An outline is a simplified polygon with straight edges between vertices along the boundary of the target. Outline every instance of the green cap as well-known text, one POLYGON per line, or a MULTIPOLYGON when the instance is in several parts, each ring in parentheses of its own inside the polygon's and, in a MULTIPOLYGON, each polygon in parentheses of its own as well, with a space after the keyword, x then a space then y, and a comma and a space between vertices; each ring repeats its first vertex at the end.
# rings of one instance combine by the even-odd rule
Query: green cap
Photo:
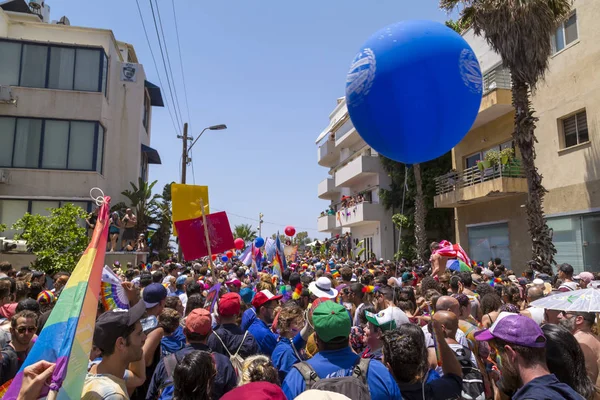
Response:
POLYGON ((312 317, 314 329, 319 338, 325 342, 329 342, 338 337, 349 337, 351 329, 351 320, 348 312, 343 305, 330 301, 325 301, 318 306, 314 311, 312 317))

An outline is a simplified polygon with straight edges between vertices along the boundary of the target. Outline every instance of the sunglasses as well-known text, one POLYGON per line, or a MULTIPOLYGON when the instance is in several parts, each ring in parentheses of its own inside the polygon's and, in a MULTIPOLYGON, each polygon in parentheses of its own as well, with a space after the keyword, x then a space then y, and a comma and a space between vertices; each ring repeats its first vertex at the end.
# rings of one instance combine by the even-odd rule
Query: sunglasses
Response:
POLYGON ((24 334, 26 331, 30 333, 34 333, 38 330, 37 329, 36 327, 27 327, 21 326, 16 329, 19 334, 24 334))

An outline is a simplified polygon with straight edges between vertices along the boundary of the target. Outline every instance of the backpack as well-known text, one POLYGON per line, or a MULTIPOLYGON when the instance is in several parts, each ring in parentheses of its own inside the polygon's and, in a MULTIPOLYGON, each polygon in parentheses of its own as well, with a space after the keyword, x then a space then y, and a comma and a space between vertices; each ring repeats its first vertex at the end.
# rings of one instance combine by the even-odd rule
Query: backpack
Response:
POLYGON ((8 345, 1 350, 1 354, 0 356, 3 361, 2 363, 8 367, 4 370, 0 369, 0 378, 2 382, 7 382, 15 377, 19 369, 19 363, 18 356, 16 352, 12 346, 8 345))
POLYGON ((221 343, 228 355, 231 363, 236 373, 238 379, 238 383, 240 382, 242 377, 243 369, 244 358, 239 355, 239 352, 244 344, 249 331, 246 331, 240 344, 240 345, 234 354, 230 354, 229 350, 215 330, 213 333, 215 336, 221 343))
POLYGON ((371 359, 366 359, 360 358, 353 367, 352 375, 348 376, 320 379, 310 364, 306 362, 301 362, 293 365, 300 373, 304 379, 306 387, 305 390, 315 389, 316 390, 326 390, 342 394, 353 400, 370 400, 371 397, 367 380, 367 373, 371 359))
POLYGON ((483 380, 483 376, 480 370, 475 366, 473 364, 471 360, 471 351, 463 346, 462 348, 454 351, 458 360, 462 367, 463 380, 461 398, 468 400, 485 400, 485 386, 483 380))
POLYGON ((167 379, 159 386, 158 393, 158 400, 172 400, 174 392, 174 387, 173 376, 175 368, 177 364, 177 360, 174 353, 173 353, 163 358, 164 367, 167 374, 167 379))

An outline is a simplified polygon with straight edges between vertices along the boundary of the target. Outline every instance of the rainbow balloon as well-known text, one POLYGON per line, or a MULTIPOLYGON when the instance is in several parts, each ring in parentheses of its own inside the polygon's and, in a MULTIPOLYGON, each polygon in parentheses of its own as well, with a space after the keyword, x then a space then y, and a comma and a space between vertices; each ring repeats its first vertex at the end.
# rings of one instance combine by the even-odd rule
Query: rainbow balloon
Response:
POLYGON ((6 400, 15 400, 22 385, 23 369, 41 360, 57 363, 49 387, 40 396, 45 397, 49 391, 55 392, 57 399, 80 400, 87 369, 89 356, 92 345, 97 307, 99 298, 107 238, 110 197, 104 197, 104 202, 99 209, 98 218, 91 241, 66 284, 41 333, 22 366, 2 398, 6 400))

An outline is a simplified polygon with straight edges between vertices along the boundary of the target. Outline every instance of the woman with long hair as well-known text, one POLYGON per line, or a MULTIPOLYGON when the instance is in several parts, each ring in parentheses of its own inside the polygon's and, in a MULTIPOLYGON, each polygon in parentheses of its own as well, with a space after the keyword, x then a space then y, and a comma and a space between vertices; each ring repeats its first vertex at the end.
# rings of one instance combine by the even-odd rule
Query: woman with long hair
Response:
POLYGON ((559 381, 567 384, 586 399, 590 400, 598 397, 595 386, 587 374, 586 369, 584 355, 579 344, 573 335, 565 328, 561 326, 552 324, 544 324, 542 329, 546 338, 546 359, 548 368, 551 373, 555 374, 559 381))
POLYGON ((211 353, 204 351, 195 351, 186 355, 177 365, 173 375, 174 389, 173 400, 211 400, 211 388, 217 373, 216 367, 211 353))
POLYGON ((302 340, 299 344, 302 346, 297 347, 298 343, 294 343, 293 338, 298 335, 305 325, 304 311, 294 303, 290 301, 289 305, 286 304, 281 310, 278 317, 278 325, 280 336, 277 344, 271 356, 274 367, 278 369, 280 381, 283 382, 287 374, 291 369, 293 365, 304 360, 300 353, 306 342, 302 340))

